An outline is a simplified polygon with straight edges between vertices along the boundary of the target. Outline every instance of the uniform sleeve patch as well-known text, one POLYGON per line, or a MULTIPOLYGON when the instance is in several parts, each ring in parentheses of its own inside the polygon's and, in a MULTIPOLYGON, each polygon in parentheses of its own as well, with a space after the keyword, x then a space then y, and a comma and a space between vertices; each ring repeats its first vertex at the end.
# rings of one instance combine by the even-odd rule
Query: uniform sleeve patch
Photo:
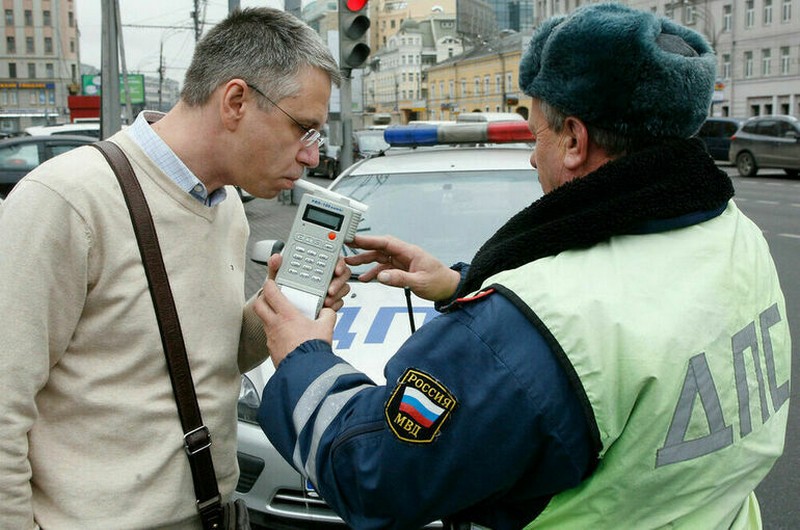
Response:
POLYGON ((385 407, 385 416, 389 427, 398 439, 413 443, 431 443, 458 404, 457 400, 447 388, 430 375, 416 369, 410 368, 404 372, 385 407))

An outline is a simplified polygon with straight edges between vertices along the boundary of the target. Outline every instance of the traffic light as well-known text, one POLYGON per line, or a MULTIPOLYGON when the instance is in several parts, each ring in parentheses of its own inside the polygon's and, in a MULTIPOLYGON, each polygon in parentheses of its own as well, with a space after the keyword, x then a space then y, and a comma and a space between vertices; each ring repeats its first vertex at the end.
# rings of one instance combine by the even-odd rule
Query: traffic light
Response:
POLYGON ((339 24, 339 36, 340 68, 360 68, 366 61, 370 53, 370 48, 367 42, 367 32, 370 26, 370 20, 368 16, 368 0, 339 0, 338 10, 339 24))

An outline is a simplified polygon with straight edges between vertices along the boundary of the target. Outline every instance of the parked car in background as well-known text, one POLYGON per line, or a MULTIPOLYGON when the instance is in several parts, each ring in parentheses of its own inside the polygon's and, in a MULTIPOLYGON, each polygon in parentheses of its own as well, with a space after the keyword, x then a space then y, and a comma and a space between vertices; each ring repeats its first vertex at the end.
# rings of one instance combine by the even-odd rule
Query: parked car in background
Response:
POLYGON ((54 136, 24 136, 0 140, 0 197, 5 197, 17 183, 21 179, 30 171, 46 160, 80 146, 90 144, 97 140, 89 136, 65 135, 56 135, 54 136))
POLYGON ((37 126, 32 126, 25 129, 24 134, 30 136, 59 135, 74 135, 89 136, 99 140, 100 136, 100 122, 79 122, 77 123, 71 123, 55 125, 37 126))
POLYGON ((788 176, 795 178, 800 174, 800 120, 792 116, 784 115, 773 115, 771 116, 760 116, 748 119, 736 133, 731 140, 731 145, 729 151, 729 161, 735 164, 740 175, 744 177, 755 177, 759 169, 766 168, 783 169, 788 176))
MULTIPOLYGON (((533 137, 524 122, 389 127, 385 133, 391 148, 350 165, 331 185, 330 189, 369 206, 357 230, 361 234, 391 234, 424 248, 446 263, 470 260, 483 242, 513 215, 542 196, 542 190, 530 162, 533 137)), ((270 360, 243 375, 238 408, 238 457, 240 476, 235 493, 247 503, 253 524, 270 528, 307 528, 314 523, 328 523, 342 528, 344 524, 312 486, 278 454, 255 421, 264 385, 274 371, 270 360)), ((371 265, 352 267, 354 273, 346 303, 339 311, 332 343, 336 353, 367 374, 378 384, 384 383, 383 369, 386 362, 415 329, 424 325, 437 315, 432 303, 376 282, 362 283, 354 279, 371 265)), ((251 259, 264 264, 272 247, 270 243, 254 247, 251 259)))
POLYGON ((333 179, 338 175, 339 169, 339 154, 341 150, 341 146, 330 144, 329 137, 320 149, 319 158, 319 163, 316 167, 307 169, 308 176, 321 176, 329 179, 333 179))
POLYGON ((353 132, 353 162, 381 153, 385 151, 390 147, 384 138, 384 133, 385 129, 367 129, 353 132))
POLYGON ((704 142, 709 153, 714 160, 728 162, 731 138, 737 131, 745 120, 744 118, 728 117, 708 117, 704 123, 696 136, 704 142))

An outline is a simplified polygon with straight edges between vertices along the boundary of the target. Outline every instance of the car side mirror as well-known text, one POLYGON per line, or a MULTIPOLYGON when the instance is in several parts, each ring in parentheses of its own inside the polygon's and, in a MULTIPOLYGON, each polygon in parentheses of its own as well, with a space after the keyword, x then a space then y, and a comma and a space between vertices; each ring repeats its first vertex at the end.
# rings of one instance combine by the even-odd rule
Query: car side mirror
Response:
POLYGON ((272 254, 279 253, 281 252, 284 246, 284 242, 281 240, 261 240, 254 243, 250 259, 255 263, 266 266, 269 258, 272 254))

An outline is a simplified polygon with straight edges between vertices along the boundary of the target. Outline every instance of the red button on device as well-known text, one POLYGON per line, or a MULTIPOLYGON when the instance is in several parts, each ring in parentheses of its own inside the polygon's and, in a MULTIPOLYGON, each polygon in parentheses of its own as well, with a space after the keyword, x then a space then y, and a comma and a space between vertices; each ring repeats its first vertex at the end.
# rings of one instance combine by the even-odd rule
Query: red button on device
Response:
POLYGON ((328 236, 329 240, 334 240, 336 237, 336 233, 334 232, 329 232, 328 236))

